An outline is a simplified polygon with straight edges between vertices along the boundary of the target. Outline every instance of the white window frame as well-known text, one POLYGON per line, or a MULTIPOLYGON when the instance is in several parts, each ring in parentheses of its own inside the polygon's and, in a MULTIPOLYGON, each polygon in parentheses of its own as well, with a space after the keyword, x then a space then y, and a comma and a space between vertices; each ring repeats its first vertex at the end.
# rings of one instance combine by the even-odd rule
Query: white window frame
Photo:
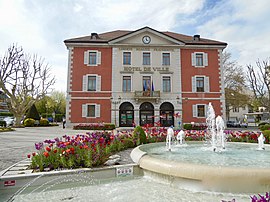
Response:
POLYGON ((88 50, 84 52, 84 64, 88 66, 97 66, 101 64, 101 52, 97 50, 88 50), (89 64, 90 60, 89 62, 90 52, 95 52, 96 54, 96 58, 97 56, 96 60, 96 64, 89 64))
POLYGON ((210 92, 210 84, 209 77, 204 75, 196 75, 194 76, 193 76, 191 80, 192 80, 192 92, 195 93, 206 93, 210 92), (197 84, 196 80, 197 82, 196 78, 199 77, 204 77, 204 91, 202 92, 197 92, 197 84))
POLYGON ((152 62, 152 56, 151 52, 147 51, 143 51, 142 54, 142 65, 146 66, 150 66, 152 62), (144 59, 143 54, 145 53, 149 53, 150 55, 150 64, 144 64, 144 59))
POLYGON ((89 118, 99 118, 100 116, 100 104, 94 103, 85 103, 87 104, 83 104, 82 107, 82 117, 89 118), (95 106, 95 116, 92 117, 88 116, 88 106, 95 106))
POLYGON ((171 93, 172 91, 172 77, 173 76, 169 75, 164 74, 163 76, 162 74, 161 81, 162 81, 161 84, 161 88, 163 93, 171 93), (165 77, 170 77, 170 91, 169 92, 165 91, 167 92, 163 91, 163 78, 165 77))
POLYGON ((206 118, 207 115, 208 105, 204 104, 195 104, 196 105, 192 105, 193 109, 193 117, 198 118, 202 118, 206 118), (204 116, 200 116, 200 117, 198 115, 198 106, 202 106, 203 105, 204 107, 204 116))
POLYGON ((131 65, 132 63, 132 52, 130 51, 124 51, 122 54, 122 59, 123 65, 131 65), (124 61, 124 53, 130 53, 130 64, 125 64, 124 61))
POLYGON ((85 74, 87 75, 83 75, 82 90, 82 91, 87 92, 97 92, 101 91, 101 76, 96 74, 85 74), (89 76, 95 76, 96 78, 96 90, 94 91, 88 91, 88 80, 89 76))
POLYGON ((170 66, 171 64, 171 53, 169 52, 162 52, 161 56, 162 58, 162 66, 170 66), (163 59, 163 54, 169 54, 169 64, 164 64, 164 59, 163 61, 164 57, 163 59))
POLYGON ((195 52, 191 54, 192 67, 193 66, 197 68, 203 68, 207 66, 208 66, 208 53, 202 52, 195 52), (202 66, 198 66, 196 63, 196 54, 202 54, 203 56, 203 64, 202 66))
POLYGON ((132 75, 128 74, 122 74, 122 93, 123 92, 127 93, 132 92, 133 86, 133 80, 132 75), (131 87, 130 91, 124 91, 123 88, 123 81, 124 79, 123 78, 129 76, 131 80, 131 84, 130 89, 131 87))

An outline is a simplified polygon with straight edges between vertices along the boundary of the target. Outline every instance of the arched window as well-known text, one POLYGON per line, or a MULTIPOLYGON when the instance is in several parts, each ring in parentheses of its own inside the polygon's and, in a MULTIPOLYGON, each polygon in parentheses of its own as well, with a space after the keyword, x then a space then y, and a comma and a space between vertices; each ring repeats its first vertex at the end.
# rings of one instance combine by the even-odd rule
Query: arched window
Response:
POLYGON ((125 102, 120 105, 119 118, 119 124, 120 122, 119 126, 122 127, 132 127, 134 122, 134 108, 132 104, 128 102, 125 102))
POLYGON ((163 103, 160 107, 160 122, 161 126, 166 127, 170 126, 174 126, 174 108, 172 104, 168 102, 163 103))
POLYGON ((153 126, 154 124, 154 107, 151 103, 147 102, 145 102, 140 105, 140 125, 143 126, 148 124, 149 126, 153 126))

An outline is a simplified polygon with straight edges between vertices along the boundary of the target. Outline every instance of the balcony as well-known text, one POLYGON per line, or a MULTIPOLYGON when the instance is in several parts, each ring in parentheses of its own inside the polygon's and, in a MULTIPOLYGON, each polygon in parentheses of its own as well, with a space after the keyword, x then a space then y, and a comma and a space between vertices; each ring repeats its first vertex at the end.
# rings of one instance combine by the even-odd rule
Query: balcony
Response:
POLYGON ((134 97, 137 102, 142 101, 156 101, 156 103, 158 103, 160 98, 160 91, 135 91, 134 97))

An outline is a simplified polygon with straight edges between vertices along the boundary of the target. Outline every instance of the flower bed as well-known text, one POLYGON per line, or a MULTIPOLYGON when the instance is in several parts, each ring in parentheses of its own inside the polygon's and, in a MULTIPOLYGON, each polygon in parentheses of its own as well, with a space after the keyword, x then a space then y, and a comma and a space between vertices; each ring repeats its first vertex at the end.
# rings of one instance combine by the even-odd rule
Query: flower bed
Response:
MULTIPOLYGON (((112 154, 127 148, 133 148, 142 143, 165 142, 167 134, 167 128, 154 128, 143 128, 143 130, 139 130, 119 131, 115 136, 111 131, 105 132, 106 131, 81 134, 70 136, 65 135, 61 138, 56 138, 51 140, 47 140, 35 144, 37 151, 27 155, 32 159, 31 168, 41 171, 65 168, 73 169, 76 168, 88 167, 88 168, 102 165, 108 158, 112 154), (141 134, 141 133, 145 133, 144 139, 141 134)), ((256 142, 261 132, 246 131, 224 130, 228 142, 256 142)), ((185 140, 190 141, 204 141, 207 134, 207 130, 185 130, 185 140)), ((174 136, 176 137, 179 131, 180 130, 175 130, 174 136)), ((269 139, 267 137, 265 143, 269 143, 269 139)))

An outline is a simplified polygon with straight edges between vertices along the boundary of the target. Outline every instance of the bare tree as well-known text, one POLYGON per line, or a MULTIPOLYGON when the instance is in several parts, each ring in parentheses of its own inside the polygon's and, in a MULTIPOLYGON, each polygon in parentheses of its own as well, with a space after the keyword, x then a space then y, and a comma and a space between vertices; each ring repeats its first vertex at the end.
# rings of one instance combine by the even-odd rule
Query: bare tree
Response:
POLYGON ((246 106, 249 102, 249 96, 245 93, 246 87, 246 81, 245 74, 242 67, 238 65, 236 61, 232 61, 231 58, 231 54, 227 52, 224 52, 222 56, 223 72, 225 89, 226 109, 226 113, 227 117, 229 117, 229 113, 233 108, 238 107, 242 107, 246 106))
POLYGON ((55 82, 55 78, 50 76, 50 69, 47 64, 44 64, 44 59, 40 58, 36 55, 31 56, 24 53, 22 47, 18 47, 14 44, 9 47, 3 58, 0 58, 0 88, 10 99, 9 108, 16 118, 16 125, 20 125, 20 121, 24 115, 27 110, 38 100, 47 94, 50 88, 55 82))
POLYGON ((268 60, 260 61, 259 59, 256 63, 256 66, 251 65, 247 65, 248 70, 248 74, 247 78, 249 82, 250 88, 251 88, 256 99, 260 104, 261 106, 265 107, 269 112, 270 108, 270 70, 269 57, 268 60))

